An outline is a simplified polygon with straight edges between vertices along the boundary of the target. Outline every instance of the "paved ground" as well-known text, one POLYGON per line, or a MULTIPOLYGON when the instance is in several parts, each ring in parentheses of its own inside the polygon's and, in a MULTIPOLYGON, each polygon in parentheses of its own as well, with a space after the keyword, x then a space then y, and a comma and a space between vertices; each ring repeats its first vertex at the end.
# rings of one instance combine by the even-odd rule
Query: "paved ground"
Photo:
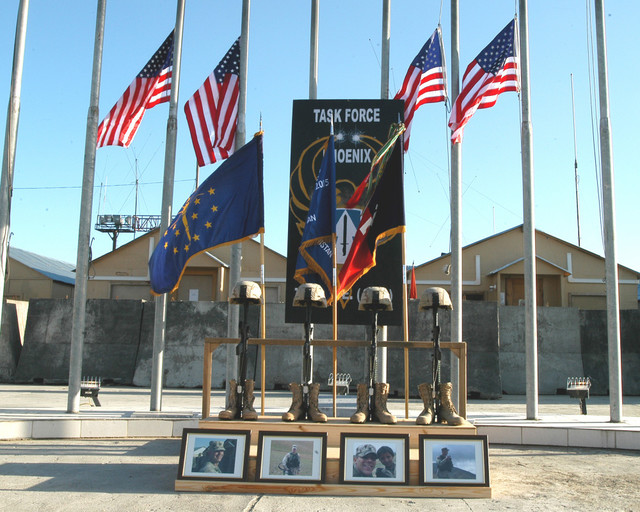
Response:
MULTIPOLYGON (((553 448, 537 446, 510 446, 491 443, 489 451, 490 473, 493 495, 491 499, 398 498, 376 497, 374 487, 371 498, 249 495, 174 492, 181 440, 175 438, 151 439, 124 439, 109 440, 84 439, 0 441, 0 510, 16 511, 27 510, 53 511, 62 510, 147 510, 281 512, 349 510, 355 512, 379 510, 408 511, 441 508, 454 511, 562 510, 599 511, 640 511, 640 450, 612 450, 577 448, 553 448)), ((26 417, 66 418, 66 387, 0 385, 0 421, 26 417)), ((565 396, 541 396, 539 400, 540 423, 553 421, 593 429, 593 423, 607 424, 609 413, 608 397, 592 397, 588 402, 588 416, 579 415, 578 401, 565 396)), ((80 415, 89 417, 132 416, 149 410, 149 390, 137 388, 104 388, 99 395, 104 407, 91 407, 89 399, 82 399, 80 415)), ((508 420, 526 417, 525 398, 504 396, 502 400, 469 402, 469 418, 478 422, 508 420)), ((201 390, 164 390, 162 414, 198 417, 201 404, 201 390)), ((640 397, 624 397, 624 428, 640 424, 640 397)), ((267 402, 274 411, 288 409, 289 396, 285 393, 270 393, 267 402)), ((223 400, 221 392, 214 392, 213 406, 219 408, 223 400)), ((404 401, 392 401, 393 409, 403 409, 404 401)), ((413 415, 420 411, 416 400, 411 407, 413 415)))
POLYGON ((581 449, 556 449, 525 447, 490 446, 490 470, 493 492, 492 499, 388 498, 376 496, 372 488, 372 498, 248 495, 225 495, 205 493, 179 493, 174 491, 180 443, 178 439, 126 440, 75 440, 0 442, 0 510, 14 511, 31 510, 47 511, 86 510, 96 511, 129 510, 232 511, 273 512, 349 510, 353 512, 380 510, 399 511, 414 511, 428 509, 445 509, 453 511, 554 511, 558 510, 603 511, 640 511, 640 452, 581 449))

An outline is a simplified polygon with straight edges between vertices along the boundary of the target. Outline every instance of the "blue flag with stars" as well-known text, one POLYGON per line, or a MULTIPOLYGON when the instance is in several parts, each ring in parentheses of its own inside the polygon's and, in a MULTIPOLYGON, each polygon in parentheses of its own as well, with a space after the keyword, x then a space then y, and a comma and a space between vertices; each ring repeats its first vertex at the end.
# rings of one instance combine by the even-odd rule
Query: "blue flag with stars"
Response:
POLYGON ((294 278, 301 283, 317 283, 323 287, 328 304, 332 302, 333 248, 332 239, 335 232, 336 218, 336 189, 334 137, 332 133, 328 141, 309 206, 309 210, 302 237, 296 264, 294 278))
POLYGON ((156 294, 172 292, 178 288, 183 273, 190 259, 200 253, 218 246, 236 243, 264 232, 263 159, 261 132, 248 143, 221 164, 197 189, 186 201, 160 240, 149 261, 150 278, 152 291, 156 294))

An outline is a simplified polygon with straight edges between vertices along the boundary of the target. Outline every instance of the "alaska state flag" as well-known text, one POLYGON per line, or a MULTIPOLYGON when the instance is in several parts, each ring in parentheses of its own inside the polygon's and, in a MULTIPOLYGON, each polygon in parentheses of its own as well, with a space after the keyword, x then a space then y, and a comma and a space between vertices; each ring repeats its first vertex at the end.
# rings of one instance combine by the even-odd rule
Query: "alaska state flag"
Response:
POLYGON ((403 176, 403 149, 402 138, 398 136, 404 131, 404 125, 394 126, 395 132, 389 139, 395 141, 389 146, 389 142, 382 147, 387 149, 386 155, 382 155, 380 151, 374 159, 374 164, 381 160, 384 167, 378 171, 379 178, 362 214, 359 226, 346 259, 339 273, 337 297, 341 297, 351 289, 354 284, 376 264, 376 253, 378 247, 391 239, 395 234, 405 232, 403 176))
POLYGON ((324 155, 309 206, 309 213, 307 217, 296 263, 294 278, 301 283, 317 283, 323 287, 328 304, 332 303, 333 250, 332 238, 335 232, 336 218, 336 189, 334 137, 332 133, 327 143, 324 155))
POLYGON ((190 259, 200 253, 218 246, 236 243, 264 232, 263 164, 262 137, 261 131, 248 143, 221 164, 198 188, 187 200, 160 240, 149 261, 150 278, 152 291, 156 294, 171 292, 178 288, 182 275, 190 259))

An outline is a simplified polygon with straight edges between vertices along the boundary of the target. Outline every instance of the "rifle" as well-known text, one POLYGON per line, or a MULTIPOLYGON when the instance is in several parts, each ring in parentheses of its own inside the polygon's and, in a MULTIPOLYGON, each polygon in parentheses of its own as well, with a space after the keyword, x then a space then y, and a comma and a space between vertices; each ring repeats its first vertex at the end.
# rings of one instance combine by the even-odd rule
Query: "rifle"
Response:
POLYGON ((232 304, 243 305, 243 318, 240 324, 240 341, 236 347, 236 355, 238 359, 237 385, 236 390, 237 395, 242 396, 242 403, 235 414, 235 418, 240 418, 247 402, 247 397, 245 391, 245 385, 247 369, 247 348, 249 335, 248 314, 250 304, 260 304, 262 300, 260 288, 258 284, 250 281, 239 281, 235 286, 229 301, 232 304))
MULTIPOLYGON (((247 353, 249 333, 248 316, 249 303, 246 301, 243 305, 243 319, 240 323, 240 341, 236 346, 236 355, 238 359, 237 390, 238 395, 242 395, 242 410, 244 408, 246 397, 244 392, 247 369, 247 353)), ((240 417, 241 409, 239 407, 237 417, 240 417)))
POLYGON ((375 401, 375 389, 377 369, 377 318, 378 312, 374 310, 373 312, 372 327, 372 337, 369 355, 368 394, 369 392, 369 421, 374 421, 375 401))
POLYGON ((440 333, 440 329, 438 316, 439 298, 438 294, 433 294, 433 324, 434 346, 434 351, 432 357, 432 403, 434 414, 434 423, 438 422, 439 408, 439 391, 441 379, 441 351, 439 339, 440 333))
POLYGON ((305 318, 305 339, 303 347, 303 375, 302 379, 303 399, 303 409, 305 412, 305 416, 309 408, 309 389, 311 382, 312 360, 310 343, 313 338, 313 325, 311 322, 311 289, 307 288, 305 298, 306 305, 305 318))

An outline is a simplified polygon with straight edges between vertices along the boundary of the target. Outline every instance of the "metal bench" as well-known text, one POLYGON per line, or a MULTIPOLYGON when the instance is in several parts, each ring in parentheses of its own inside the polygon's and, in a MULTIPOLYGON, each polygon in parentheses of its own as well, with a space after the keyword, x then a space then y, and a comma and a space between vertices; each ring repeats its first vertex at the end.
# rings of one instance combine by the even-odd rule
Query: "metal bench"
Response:
POLYGON ((579 398, 581 412, 583 415, 587 415, 586 399, 589 398, 589 392, 591 385, 591 381, 590 377, 569 377, 567 380, 567 392, 571 398, 579 398))
POLYGON ((93 400, 94 405, 100 407, 101 405, 98 398, 98 394, 100 390, 101 382, 101 377, 89 377, 91 378, 84 377, 81 382, 81 388, 80 393, 82 397, 89 397, 93 400))
MULTIPOLYGON (((348 395, 349 391, 349 387, 352 380, 350 373, 337 373, 336 384, 336 388, 344 388, 342 394, 348 395)), ((333 387, 334 381, 334 376, 332 372, 328 378, 328 385, 333 387)))

